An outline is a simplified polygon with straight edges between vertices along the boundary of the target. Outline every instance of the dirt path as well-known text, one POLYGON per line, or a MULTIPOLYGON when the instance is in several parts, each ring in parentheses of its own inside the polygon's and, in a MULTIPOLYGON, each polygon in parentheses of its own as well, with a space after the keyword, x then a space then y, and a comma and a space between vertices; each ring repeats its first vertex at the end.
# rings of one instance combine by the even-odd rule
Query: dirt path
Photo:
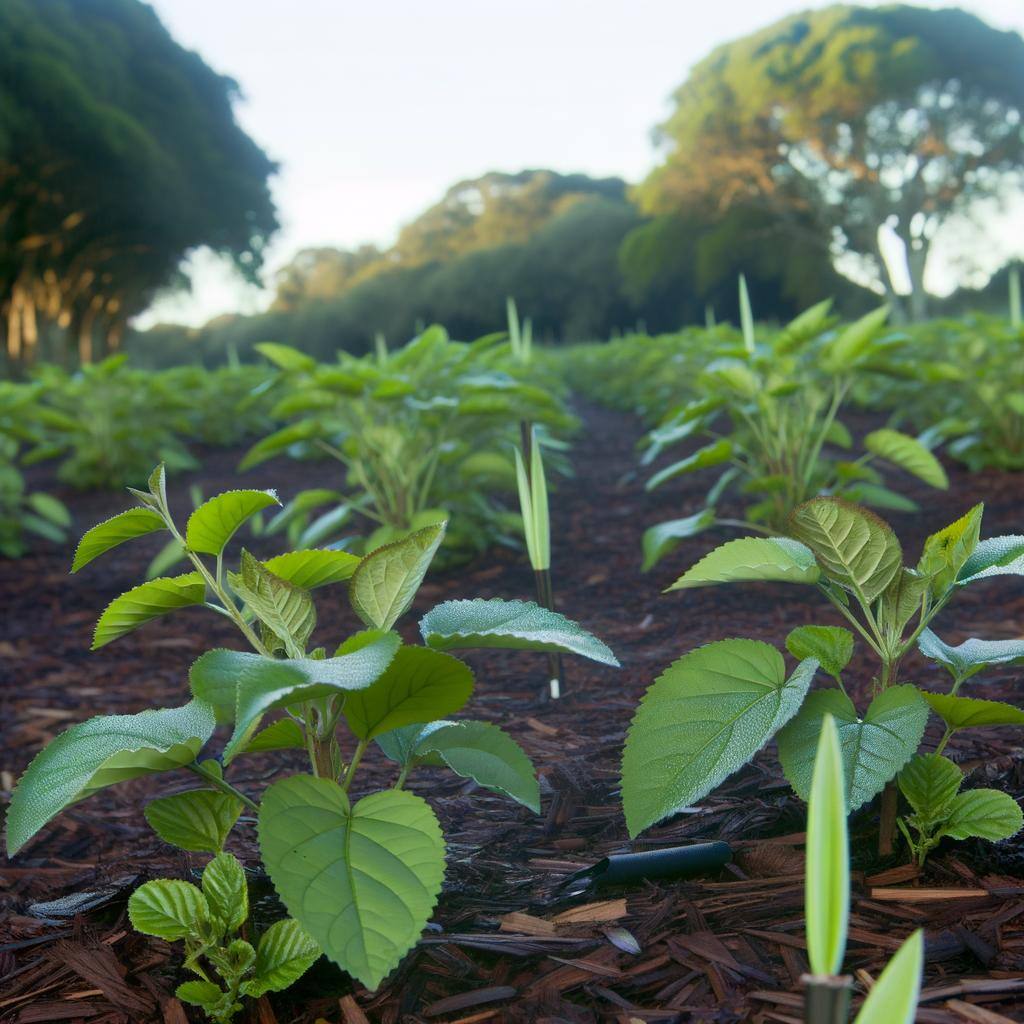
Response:
MULTIPOLYGON (((540 817, 440 773, 427 772, 411 785, 439 809, 449 841, 449 879, 428 937, 375 997, 356 993, 371 1020, 555 1021, 787 1019, 798 1015, 801 933, 803 807, 789 794, 770 751, 720 789, 699 811, 652 830, 635 848, 715 837, 735 842, 738 862, 716 879, 570 898, 559 885, 573 869, 628 846, 618 800, 618 764, 625 729, 641 692, 670 661, 703 642, 741 634, 779 644, 795 624, 834 621, 812 593, 796 587, 715 588, 664 596, 659 591, 725 534, 688 540, 649 577, 639 574, 640 537, 646 525, 695 511, 709 482, 688 477, 648 496, 636 471, 637 425, 629 416, 585 407, 585 428, 574 445, 575 477, 552 494, 555 589, 560 609, 608 642, 623 663, 619 671, 569 659, 565 700, 543 702, 544 658, 487 651, 467 658, 477 672, 477 691, 467 713, 497 721, 517 737, 539 765, 544 799, 540 817), (623 899, 552 926, 555 915, 592 902, 623 899), (522 911, 543 922, 513 919, 499 931, 503 914, 522 911), (625 952, 632 936, 642 952, 625 952)), ((14 864, 0 869, 0 1020, 181 1021, 166 999, 176 980, 168 948, 125 934, 124 893, 144 876, 187 873, 199 859, 173 853, 148 831, 139 809, 160 784, 151 778, 122 785, 63 814, 14 864), (27 912, 32 902, 109 885, 115 894, 103 910, 77 920, 45 925, 27 912), (123 990, 101 984, 96 949, 113 950, 127 977, 123 990), (54 940, 61 934, 86 955, 83 966, 54 940), (68 992, 98 991, 70 1002, 68 992)), ((0 564, 0 720, 4 790, 36 749, 62 728, 91 715, 186 701, 188 666, 205 648, 238 644, 229 626, 195 609, 147 627, 91 655, 87 650, 92 624, 106 602, 137 581, 157 544, 146 539, 112 553, 77 577, 66 576, 71 547, 0 564)), ((1024 1016, 999 980, 1024 969, 1024 888, 1018 847, 1005 844, 995 852, 965 844, 933 861, 926 884, 986 888, 997 895, 931 904, 881 903, 860 888, 848 968, 874 971, 917 922, 930 928, 930 985, 967 975, 997 982, 985 1005, 1017 1020, 1024 1016)), ((969 476, 953 466, 949 496, 909 486, 924 511, 892 519, 913 558, 923 537, 983 499, 988 505, 984 533, 1021 532, 1022 479, 992 472, 969 476)), ((532 577, 521 553, 498 548, 467 568, 429 579, 403 629, 412 640, 419 613, 446 597, 532 597, 532 577)), ((938 630, 946 639, 1014 637, 1024 626, 1020 585, 998 581, 971 589, 938 630)), ((1024 791, 1017 738, 1005 731, 976 736, 955 755, 1019 797, 1024 791)), ((276 1004, 282 1021, 337 1020, 344 978, 322 964, 294 995, 276 1004)), ((247 486, 276 486, 285 498, 308 483, 309 467, 280 460, 244 476, 247 486)), ((172 481, 172 492, 183 496, 193 478, 209 493, 237 484, 233 453, 216 453, 194 477, 172 481)), ((240 763, 235 784, 256 791, 285 764, 301 770, 302 758, 272 755, 240 763)), ((326 590, 318 595, 319 637, 337 642, 356 622, 326 590)), ((116 494, 71 499, 80 528, 124 507, 116 494)), ((1021 670, 1009 669, 986 676, 985 697, 1021 697, 1021 670)), ((231 847, 254 865, 253 828, 242 824, 231 847)), ((363 784, 388 785, 393 773, 386 763, 373 762, 363 784)), ((962 1020, 938 999, 921 1020, 962 1020)), ((871 864, 864 843, 857 860, 875 874, 887 866, 871 864)), ((872 829, 867 815, 854 820, 854 834, 872 829)))

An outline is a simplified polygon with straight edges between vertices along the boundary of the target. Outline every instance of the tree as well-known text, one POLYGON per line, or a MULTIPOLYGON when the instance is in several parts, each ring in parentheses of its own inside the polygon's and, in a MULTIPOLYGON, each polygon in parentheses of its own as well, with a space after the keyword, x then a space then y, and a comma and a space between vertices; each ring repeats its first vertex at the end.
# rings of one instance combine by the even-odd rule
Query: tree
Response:
POLYGON ((1024 156, 1024 42, 1017 33, 996 31, 974 16, 957 9, 932 10, 905 6, 863 7, 835 6, 789 17, 757 33, 721 47, 694 68, 674 97, 675 109, 659 132, 670 151, 639 189, 639 202, 649 214, 713 208, 723 214, 739 206, 760 208, 785 226, 793 243, 824 249, 843 266, 853 265, 895 301, 903 279, 909 280, 911 314, 925 314, 924 276, 934 239, 952 217, 975 217, 983 200, 1002 200, 1019 180, 1024 156), (901 242, 902 254, 885 251, 879 231, 887 226, 901 242))
POLYGON ((276 273, 277 287, 271 310, 293 311, 304 302, 335 298, 353 285, 367 268, 377 266, 384 254, 374 245, 364 245, 353 251, 328 247, 307 248, 299 251, 287 265, 276 273))
POLYGON ((231 107, 239 92, 233 81, 212 71, 199 56, 175 44, 150 7, 135 0, 5 0, 0 6, 0 245, 0 303, 10 361, 29 360, 42 333, 41 322, 53 322, 77 339, 83 360, 91 359, 96 336, 115 347, 128 318, 145 307, 159 288, 180 279, 179 265, 188 252, 202 244, 231 257, 244 274, 255 280, 267 240, 278 226, 267 183, 276 166, 238 126, 231 107))

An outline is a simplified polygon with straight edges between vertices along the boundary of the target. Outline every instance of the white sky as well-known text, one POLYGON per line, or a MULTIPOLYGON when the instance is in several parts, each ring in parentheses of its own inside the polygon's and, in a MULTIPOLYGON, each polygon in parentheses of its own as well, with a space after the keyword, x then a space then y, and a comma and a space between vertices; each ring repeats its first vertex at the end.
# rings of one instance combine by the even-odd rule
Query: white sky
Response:
MULTIPOLYGON (((267 279, 300 248, 316 245, 390 244, 401 226, 438 199, 451 184, 492 170, 516 171, 531 166, 640 180, 656 161, 650 131, 668 112, 668 97, 691 67, 715 46, 805 7, 826 6, 813 0, 527 0, 501 4, 489 0, 149 0, 177 41, 238 81, 246 100, 236 108, 241 125, 282 167, 272 187, 282 225, 269 257, 267 279)), ((164 297, 139 321, 142 327, 163 319, 198 324, 221 312, 258 310, 266 304, 268 293, 244 287, 229 269, 199 253, 193 293, 164 297)), ((964 0, 960 5, 999 27, 1024 31, 1024 0, 964 0)))

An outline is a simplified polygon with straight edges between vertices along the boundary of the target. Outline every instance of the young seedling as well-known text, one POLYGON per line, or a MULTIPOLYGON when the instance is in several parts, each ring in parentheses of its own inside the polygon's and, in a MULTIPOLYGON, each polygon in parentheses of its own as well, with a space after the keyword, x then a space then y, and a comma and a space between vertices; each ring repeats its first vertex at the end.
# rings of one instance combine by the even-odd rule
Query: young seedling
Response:
POLYGON ((469 701, 475 682, 469 666, 447 652, 476 647, 573 653, 607 664, 618 664, 609 648, 574 622, 528 601, 448 600, 432 608, 419 622, 423 645, 405 645, 394 626, 410 607, 444 535, 445 523, 434 524, 360 558, 336 549, 299 550, 261 561, 243 548, 236 572, 226 569, 225 549, 235 532, 255 514, 278 503, 272 491, 243 490, 216 495, 196 508, 182 531, 170 512, 162 466, 144 491, 132 491, 139 504, 86 532, 75 554, 76 572, 110 549, 136 537, 167 530, 181 545, 194 571, 143 583, 112 601, 96 623, 94 650, 178 608, 205 606, 232 620, 252 650, 215 649, 202 654, 188 672, 192 700, 180 707, 95 718, 67 730, 35 756, 14 790, 7 818, 7 850, 12 856, 65 807, 116 783, 147 774, 185 769, 201 786, 154 802, 146 810, 147 819, 163 839, 184 849, 216 853, 199 888, 161 879, 132 898, 132 919, 141 930, 186 942, 186 966, 201 978, 179 988, 180 997, 201 1006, 217 1021, 230 1021, 243 997, 286 987, 320 951, 370 988, 376 987, 416 942, 432 911, 444 876, 445 847, 439 823, 429 803, 404 788, 410 772, 422 766, 443 766, 538 812, 539 788, 531 762, 515 741, 494 724, 449 718, 469 701), (256 822, 262 862, 293 922, 273 926, 255 943, 245 933, 240 872, 222 847, 243 809, 256 822), (329 647, 311 647, 316 618, 312 589, 347 582, 349 604, 365 628, 329 647), (292 747, 308 752, 309 772, 279 777, 257 797, 228 777, 237 760, 292 747), (355 798, 358 770, 374 742, 399 766, 395 786, 355 798), (202 753, 219 722, 231 730, 217 756, 202 753))
POLYGON ((741 284, 742 348, 725 349, 719 358, 707 357, 692 368, 701 390, 692 400, 677 404, 647 436, 642 465, 650 465, 666 450, 701 436, 708 439, 701 447, 650 476, 646 489, 651 491, 682 475, 713 468, 720 474, 708 493, 703 510, 650 527, 643 537, 643 570, 649 570, 682 540, 716 525, 748 525, 768 535, 785 535, 793 508, 819 494, 837 495, 863 504, 906 510, 916 509, 915 503, 884 486, 875 462, 893 464, 935 488, 946 489, 949 481, 941 464, 922 440, 887 427, 870 432, 864 439, 865 452, 855 459, 846 453, 854 441, 839 417, 852 385, 891 347, 882 334, 889 308, 878 309, 838 332, 831 330, 830 301, 817 304, 761 344, 756 339, 745 284, 741 284), (744 509, 745 523, 718 516, 717 505, 729 490, 752 500, 744 509))
MULTIPOLYGON (((902 547, 890 526, 873 513, 834 498, 817 498, 798 507, 790 518, 788 537, 747 537, 725 543, 705 556, 669 587, 670 591, 736 582, 769 581, 815 586, 851 628, 813 624, 792 630, 785 645, 800 664, 787 680, 783 655, 767 642, 732 638, 698 648, 676 661, 646 692, 629 731, 623 762, 623 800, 631 835, 702 798, 776 735, 783 770, 799 796, 807 798, 822 719, 829 713, 836 720, 842 742, 848 810, 855 810, 882 792, 879 850, 891 854, 898 810, 897 775, 918 751, 932 709, 947 723, 947 734, 971 724, 1023 724, 1024 713, 1008 705, 970 700, 957 694, 961 682, 982 668, 1024 657, 1024 643, 969 641, 958 649, 944 646, 927 629, 936 616, 967 585, 1002 574, 1024 575, 1024 537, 1008 536, 979 541, 982 505, 927 539, 915 567, 904 566, 902 547), (954 684, 949 694, 933 694, 903 680, 902 659, 920 641, 924 652, 955 667, 954 684), (859 711, 843 683, 857 636, 876 657, 869 706, 859 711), (819 667, 834 685, 807 695, 811 680, 819 667)), ((988 819, 974 813, 957 821, 957 832, 985 836, 997 833, 988 819)), ((1005 815, 999 839, 1020 828, 1019 815, 1005 815)))
MULTIPOLYGON (((806 989, 805 1024, 847 1024, 853 980, 842 972, 848 929, 850 889, 844 770, 839 731, 831 714, 824 715, 816 750, 808 805, 805 889, 806 938, 810 973, 803 979, 806 989)), ((924 951, 923 934, 919 929, 907 939, 871 990, 855 1020, 855 1024, 913 1024, 920 990, 924 951)))
MULTIPOLYGON (((554 612, 554 601, 551 575, 550 530, 548 495, 542 453, 534 429, 529 431, 529 446, 522 452, 515 450, 518 491, 528 554, 534 573, 538 604, 554 612)), ((559 699, 561 695, 562 666, 560 654, 548 653, 550 699, 559 699)))

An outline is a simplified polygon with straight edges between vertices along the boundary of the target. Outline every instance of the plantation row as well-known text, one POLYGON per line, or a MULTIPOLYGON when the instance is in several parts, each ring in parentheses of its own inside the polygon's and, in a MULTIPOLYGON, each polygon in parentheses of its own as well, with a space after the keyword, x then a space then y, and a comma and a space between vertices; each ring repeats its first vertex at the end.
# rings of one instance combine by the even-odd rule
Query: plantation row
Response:
MULTIPOLYGON (((631 837, 701 801, 775 738, 787 781, 808 802, 807 941, 812 971, 807 1008, 811 1021, 842 1020, 851 992, 841 976, 849 897, 846 815, 879 797, 878 851, 890 853, 899 835, 920 865, 944 838, 1002 840, 1022 829, 1022 810, 1008 793, 962 786, 965 776, 946 751, 958 731, 977 726, 1021 726, 1024 710, 961 692, 990 667, 1024 662, 1024 640, 946 643, 929 627, 965 589, 1024 572, 1024 536, 982 537, 983 507, 975 506, 910 554, 875 509, 913 510, 896 483, 901 470, 940 490, 949 487, 937 450, 979 467, 1021 468, 1020 327, 993 320, 891 329, 882 309, 850 325, 838 325, 823 302, 781 330, 756 330, 747 304, 741 331, 722 326, 542 353, 511 311, 509 333, 460 344, 434 326, 400 350, 322 364, 285 345, 261 345, 268 366, 217 370, 219 393, 200 370, 139 376, 118 361, 88 371, 93 380, 138 402, 133 451, 148 439, 154 453, 186 458, 188 440, 230 445, 252 439, 240 470, 280 455, 318 461, 310 476, 327 484, 280 501, 273 491, 234 490, 203 500, 182 523, 171 513, 163 464, 133 494, 134 506, 85 532, 73 560, 77 573, 120 544, 155 533, 167 541, 148 579, 115 599, 96 622, 94 650, 181 608, 205 608, 231 620, 249 650, 209 650, 193 663, 181 706, 92 719, 61 734, 30 764, 14 792, 7 818, 7 850, 14 855, 67 806, 125 779, 182 769, 193 774, 198 788, 151 801, 145 818, 162 839, 184 850, 213 854, 200 883, 158 879, 137 889, 128 906, 136 930, 185 944, 185 967, 195 975, 177 993, 216 1021, 231 1021, 246 998, 289 987, 322 953, 370 988, 378 986, 416 942, 432 913, 444 877, 445 848, 437 815, 404 784, 419 766, 443 766, 537 812, 541 796, 535 770, 517 741, 493 723, 459 718, 474 689, 473 673, 452 651, 475 648, 537 651, 546 654, 555 697, 562 656, 619 664, 606 644, 553 606, 547 483, 570 474, 571 389, 640 413, 651 427, 637 460, 651 490, 685 474, 708 473, 707 502, 646 531, 644 568, 670 556, 678 542, 720 524, 750 534, 721 544, 680 574, 670 590, 756 581, 814 587, 844 626, 804 623, 783 638, 795 669, 772 643, 731 637, 680 654, 643 695, 623 748, 621 800, 631 837), (421 616, 418 644, 405 644, 396 629, 436 557, 455 564, 494 542, 523 543, 536 576, 538 601, 449 599, 421 616), (223 846, 243 814, 257 822, 261 860, 289 915, 254 938, 243 867, 223 846), (277 777, 256 800, 230 780, 235 760, 282 750, 306 751, 309 772, 277 777), (322 648, 309 646, 317 620, 312 591, 340 584, 364 629, 322 648), (353 800, 349 794, 366 755, 394 761, 394 785, 353 800), (949 672, 942 693, 910 681, 904 662, 914 649, 949 672), (283 553, 264 559, 230 545, 241 529, 282 538, 283 553), (858 437, 847 421, 860 409, 892 412, 889 422, 858 437), (938 749, 921 749, 933 713, 945 726, 938 749), (857 643, 871 652, 870 679, 852 668, 857 643), (173 403, 173 423, 152 415, 160 393, 173 403), (218 724, 228 728, 227 742, 209 748, 218 724), (188 571, 164 575, 180 559, 188 571)), ((44 371, 31 384, 7 386, 25 414, 5 421, 12 458, 60 457, 64 479, 107 483, 138 472, 111 437, 73 442, 74 401, 99 401, 86 384, 44 371)), ((912 1020, 924 956, 918 932, 895 957, 860 1011, 863 1022, 912 1020)), ((12 488, 7 535, 20 544, 19 526, 68 525, 48 499, 12 488)))

